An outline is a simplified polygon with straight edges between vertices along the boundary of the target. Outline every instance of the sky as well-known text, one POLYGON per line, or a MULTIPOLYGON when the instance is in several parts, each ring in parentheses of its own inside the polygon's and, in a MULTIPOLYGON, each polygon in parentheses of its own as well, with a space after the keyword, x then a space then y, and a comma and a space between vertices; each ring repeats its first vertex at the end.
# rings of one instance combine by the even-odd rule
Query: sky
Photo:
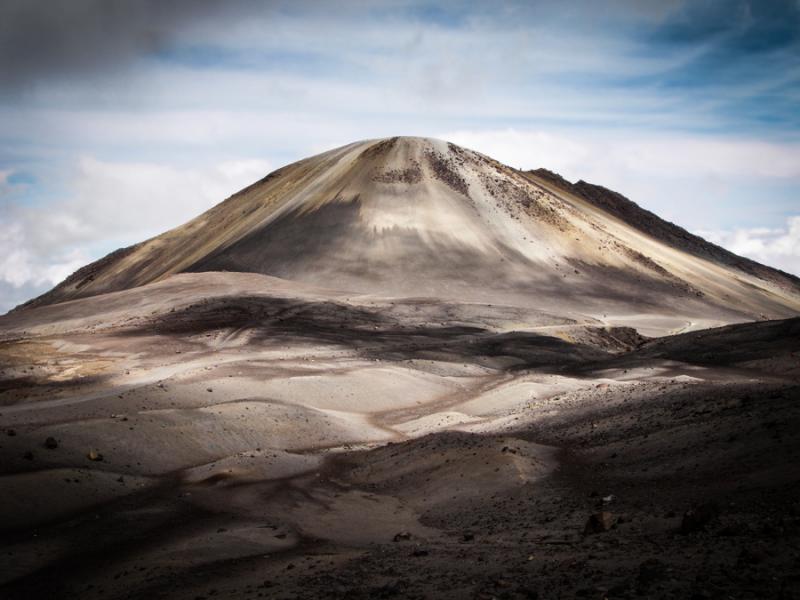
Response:
POLYGON ((649 210, 738 253, 800 276, 800 0, 600 0, 501 2, 393 1, 280 2, 241 0, 0 0, 0 313, 52 287, 85 263, 181 224, 281 165, 357 140, 398 135, 434 136, 477 150, 519 169, 547 167, 574 181, 582 179, 619 191, 649 210))

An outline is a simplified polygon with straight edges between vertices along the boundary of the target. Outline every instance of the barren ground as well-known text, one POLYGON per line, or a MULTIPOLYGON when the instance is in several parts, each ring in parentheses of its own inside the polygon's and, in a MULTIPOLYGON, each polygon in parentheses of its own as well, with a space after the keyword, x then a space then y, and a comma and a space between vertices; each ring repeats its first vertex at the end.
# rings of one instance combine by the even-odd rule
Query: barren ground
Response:
POLYGON ((337 294, 272 279, 267 293, 261 277, 222 273, 179 276, 145 288, 27 311, 0 319, 0 536, 0 597, 4 598, 619 598, 632 597, 729 598, 797 598, 800 585, 800 320, 768 321, 690 332, 701 325, 668 315, 626 315, 623 324, 600 314, 564 317, 513 305, 337 294), (663 336, 650 340, 622 324, 663 336))

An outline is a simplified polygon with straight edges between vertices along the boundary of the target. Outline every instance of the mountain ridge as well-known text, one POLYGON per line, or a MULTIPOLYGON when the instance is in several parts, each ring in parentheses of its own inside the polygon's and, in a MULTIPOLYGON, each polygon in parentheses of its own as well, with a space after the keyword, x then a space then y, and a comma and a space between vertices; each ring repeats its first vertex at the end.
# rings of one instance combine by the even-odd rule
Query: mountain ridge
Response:
POLYGON ((793 316, 800 311, 800 282, 794 277, 727 252, 641 208, 620 194, 583 182, 572 184, 546 170, 518 171, 484 155, 441 140, 406 136, 355 142, 279 168, 185 224, 143 242, 115 252, 83 268, 50 291, 14 310, 18 311, 144 285, 175 274, 210 271, 252 272, 330 288, 381 295, 462 298, 568 310, 583 314, 681 311, 699 320, 717 312, 724 322, 793 316))
POLYGON ((738 255, 691 232, 645 209, 618 192, 597 184, 593 184, 582 179, 574 183, 570 182, 559 174, 544 168, 539 168, 524 172, 538 178, 549 182, 592 203, 609 213, 621 219, 645 233, 659 240, 674 246, 679 242, 684 242, 683 250, 692 252, 699 256, 719 260, 760 277, 768 276, 770 272, 776 272, 794 283, 795 287, 800 287, 800 278, 783 270, 765 265, 751 259, 738 255))

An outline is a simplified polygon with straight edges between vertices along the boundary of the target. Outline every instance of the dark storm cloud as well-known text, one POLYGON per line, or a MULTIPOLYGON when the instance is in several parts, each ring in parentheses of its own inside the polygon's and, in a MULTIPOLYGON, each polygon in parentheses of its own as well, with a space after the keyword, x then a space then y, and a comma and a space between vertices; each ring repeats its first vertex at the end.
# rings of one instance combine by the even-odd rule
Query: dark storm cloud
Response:
POLYGON ((106 73, 127 66, 137 57, 162 50, 178 32, 198 21, 216 19, 223 25, 228 20, 244 14, 253 3, 245 1, 226 2, 222 0, 3 0, 0 4, 0 89, 6 93, 23 90, 44 80, 55 78, 78 78, 106 73))
POLYGON ((671 45, 694 44, 706 42, 718 42, 731 57, 778 50, 796 46, 800 41, 800 4, 795 0, 726 0, 713 2, 707 1, 689 2, 673 14, 671 19, 660 28, 654 37, 656 43, 671 45))

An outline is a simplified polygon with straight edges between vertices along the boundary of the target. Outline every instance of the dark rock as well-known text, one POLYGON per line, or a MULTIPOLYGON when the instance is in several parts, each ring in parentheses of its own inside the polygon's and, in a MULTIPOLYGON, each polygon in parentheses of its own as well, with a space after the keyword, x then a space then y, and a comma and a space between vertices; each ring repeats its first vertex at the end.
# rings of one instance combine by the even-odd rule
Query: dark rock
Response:
POLYGON ((7 432, 6 432, 9 437, 12 437, 16 436, 16 431, 13 429, 8 429, 7 432))
POLYGON ((23 458, 27 460, 33 460, 34 456, 32 452, 31 451, 27 451, 23 454, 23 458))
POLYGON ((48 449, 54 449, 58 448, 58 444, 57 440, 53 437, 48 437, 45 441, 44 445, 48 449))
POLYGON ((412 557, 424 557, 429 555, 429 551, 424 549, 415 549, 411 554, 412 557))
POLYGON ((719 514, 719 507, 714 503, 705 503, 687 511, 683 516, 680 531, 685 534, 692 533, 705 530, 708 524, 712 522, 719 514))
POLYGON ((411 539, 411 534, 407 532, 398 532, 393 538, 393 542, 408 541, 411 539))
POLYGON ((605 511, 604 511, 590 515, 584 529, 584 535, 588 535, 606 532, 612 528, 614 524, 614 518, 612 513, 605 511))

